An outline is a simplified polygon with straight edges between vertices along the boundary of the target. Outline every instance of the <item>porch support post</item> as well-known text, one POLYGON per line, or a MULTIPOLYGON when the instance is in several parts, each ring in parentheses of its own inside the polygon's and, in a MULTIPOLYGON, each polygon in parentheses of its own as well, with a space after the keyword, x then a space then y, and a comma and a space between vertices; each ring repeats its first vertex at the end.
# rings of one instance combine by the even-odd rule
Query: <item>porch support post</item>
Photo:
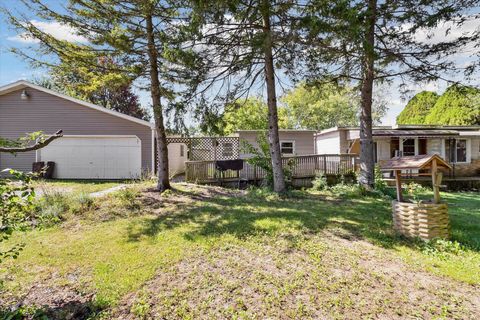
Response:
POLYGON ((401 170, 395 170, 395 179, 396 183, 397 201, 399 202, 403 202, 402 190, 401 183, 401 170))
POLYGON ((436 204, 440 203, 439 185, 440 183, 437 174, 438 169, 437 166, 437 159, 433 158, 431 166, 432 185, 434 194, 434 203, 436 204))

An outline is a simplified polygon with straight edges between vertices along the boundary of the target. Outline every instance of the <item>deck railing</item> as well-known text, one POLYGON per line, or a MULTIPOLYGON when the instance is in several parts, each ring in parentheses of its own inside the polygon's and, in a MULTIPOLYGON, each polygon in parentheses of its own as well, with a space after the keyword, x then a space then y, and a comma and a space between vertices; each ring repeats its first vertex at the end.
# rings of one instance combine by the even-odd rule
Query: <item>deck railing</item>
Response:
MULTIPOLYGON (((321 154, 319 155, 307 155, 283 157, 282 161, 284 168, 288 168, 291 170, 293 179, 313 178, 318 174, 322 173, 326 175, 347 175, 355 172, 357 163, 357 156, 353 154, 321 154)), ((239 179, 251 181, 261 180, 265 177, 266 171, 259 167, 251 165, 245 160, 243 169, 238 172, 229 170, 222 172, 216 170, 215 161, 210 160, 208 161, 187 161, 186 166, 185 181, 192 182, 205 183, 231 179, 239 179)))

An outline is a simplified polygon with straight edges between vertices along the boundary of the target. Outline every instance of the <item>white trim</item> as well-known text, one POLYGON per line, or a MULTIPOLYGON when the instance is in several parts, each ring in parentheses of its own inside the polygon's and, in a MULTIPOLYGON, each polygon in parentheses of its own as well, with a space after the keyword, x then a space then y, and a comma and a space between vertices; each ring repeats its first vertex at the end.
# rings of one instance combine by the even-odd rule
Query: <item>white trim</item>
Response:
POLYGON ((292 151, 294 152, 290 153, 283 153, 281 152, 282 155, 295 155, 296 151, 295 140, 281 140, 279 141, 280 147, 280 152, 282 149, 282 143, 292 143, 293 150, 292 151))
POLYGON ((151 167, 151 171, 154 176, 155 173, 156 164, 155 157, 155 136, 156 131, 155 128, 152 128, 151 131, 151 167))
POLYGON ((442 139, 441 140, 441 155, 443 159, 446 159, 446 148, 445 141, 446 139, 444 138, 442 139))
POLYGON ((64 135, 61 137, 78 138, 90 138, 88 137, 95 138, 136 138, 140 140, 141 142, 141 139, 136 135, 95 135, 90 135, 84 134, 86 135, 81 134, 83 135, 64 135))
POLYGON ((143 120, 127 115, 87 102, 74 98, 40 86, 34 84, 24 80, 20 80, 4 86, 0 87, 0 95, 6 94, 15 90, 20 89, 27 87, 41 91, 51 95, 59 97, 63 99, 68 100, 83 106, 121 118, 127 120, 143 125, 150 127, 154 125, 147 121, 143 120))
POLYGON ((466 149, 466 161, 461 161, 463 162, 456 161, 458 159, 455 159, 457 165, 458 164, 467 164, 471 163, 471 140, 466 138, 456 138, 455 141, 455 158, 457 158, 457 141, 460 140, 464 140, 466 141, 465 145, 466 149))

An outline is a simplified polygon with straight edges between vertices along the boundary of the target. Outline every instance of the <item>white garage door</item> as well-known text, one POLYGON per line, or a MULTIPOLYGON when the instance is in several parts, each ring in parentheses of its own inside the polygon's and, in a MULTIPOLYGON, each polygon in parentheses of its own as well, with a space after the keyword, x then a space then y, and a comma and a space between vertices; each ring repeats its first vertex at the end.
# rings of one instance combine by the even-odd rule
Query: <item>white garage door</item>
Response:
POLYGON ((135 136, 65 136, 54 141, 44 148, 38 151, 37 156, 38 160, 46 162, 51 161, 55 162, 54 178, 77 179, 117 179, 136 178, 140 176, 141 172, 141 140, 135 136))

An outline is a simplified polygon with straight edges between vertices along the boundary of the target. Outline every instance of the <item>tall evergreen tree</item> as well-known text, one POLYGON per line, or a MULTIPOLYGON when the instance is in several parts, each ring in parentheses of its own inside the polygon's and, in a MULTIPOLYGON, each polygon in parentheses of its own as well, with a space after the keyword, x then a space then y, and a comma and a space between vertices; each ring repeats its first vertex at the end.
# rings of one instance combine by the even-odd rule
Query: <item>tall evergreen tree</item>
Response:
MULTIPOLYGON (((265 0, 255 1, 251 0, 245 1, 236 0, 232 1, 220 0, 213 1, 192 1, 196 15, 196 20, 201 21, 202 27, 195 45, 198 51, 202 52, 208 73, 200 91, 211 96, 222 97, 225 104, 256 91, 265 91, 268 110, 268 138, 273 170, 274 190, 280 193, 286 190, 282 165, 278 129, 277 90, 280 76, 288 67, 297 53, 296 49, 296 25, 298 18, 298 6, 297 1, 287 0, 273 1, 265 0)), ((201 112, 205 117, 209 112, 201 112)))
POLYGON ((191 65, 195 59, 191 53, 180 50, 182 39, 179 38, 183 17, 179 16, 182 12, 178 7, 178 0, 72 0, 60 11, 53 10, 42 0, 21 0, 25 7, 32 13, 48 21, 55 21, 70 27, 78 34, 87 39, 88 43, 74 43, 58 39, 36 27, 32 22, 22 15, 11 12, 6 12, 11 24, 21 32, 38 41, 37 56, 48 55, 54 59, 43 60, 30 56, 24 51, 19 50, 15 51, 36 65, 57 65, 61 63, 73 63, 77 66, 83 66, 93 73, 100 74, 110 73, 119 74, 130 79, 136 79, 150 90, 154 118, 156 127, 157 149, 159 153, 158 162, 158 190, 162 191, 170 188, 168 173, 168 153, 164 120, 165 103, 176 99, 176 94, 173 84, 177 83, 176 90, 189 81, 185 77, 185 68, 189 69, 189 79, 196 80, 191 71, 196 69, 191 65), (98 57, 105 57, 117 63, 114 65, 92 64, 98 57), (181 59, 183 64, 177 63, 181 59))
POLYGON ((372 106, 374 83, 380 81, 386 81, 395 77, 408 78, 418 81, 437 79, 444 72, 452 71, 456 66, 445 58, 461 49, 469 40, 461 36, 452 40, 437 42, 420 40, 419 33, 430 35, 438 24, 445 21, 454 21, 461 25, 465 19, 463 14, 467 8, 477 5, 479 0, 405 0, 387 1, 369 0, 365 1, 349 0, 312 0, 309 10, 312 14, 306 17, 304 26, 309 33, 306 49, 306 70, 314 77, 329 75, 329 77, 350 79, 357 82, 361 90, 360 138, 361 147, 359 183, 368 188, 372 188, 374 183, 374 170, 372 128, 372 106))

